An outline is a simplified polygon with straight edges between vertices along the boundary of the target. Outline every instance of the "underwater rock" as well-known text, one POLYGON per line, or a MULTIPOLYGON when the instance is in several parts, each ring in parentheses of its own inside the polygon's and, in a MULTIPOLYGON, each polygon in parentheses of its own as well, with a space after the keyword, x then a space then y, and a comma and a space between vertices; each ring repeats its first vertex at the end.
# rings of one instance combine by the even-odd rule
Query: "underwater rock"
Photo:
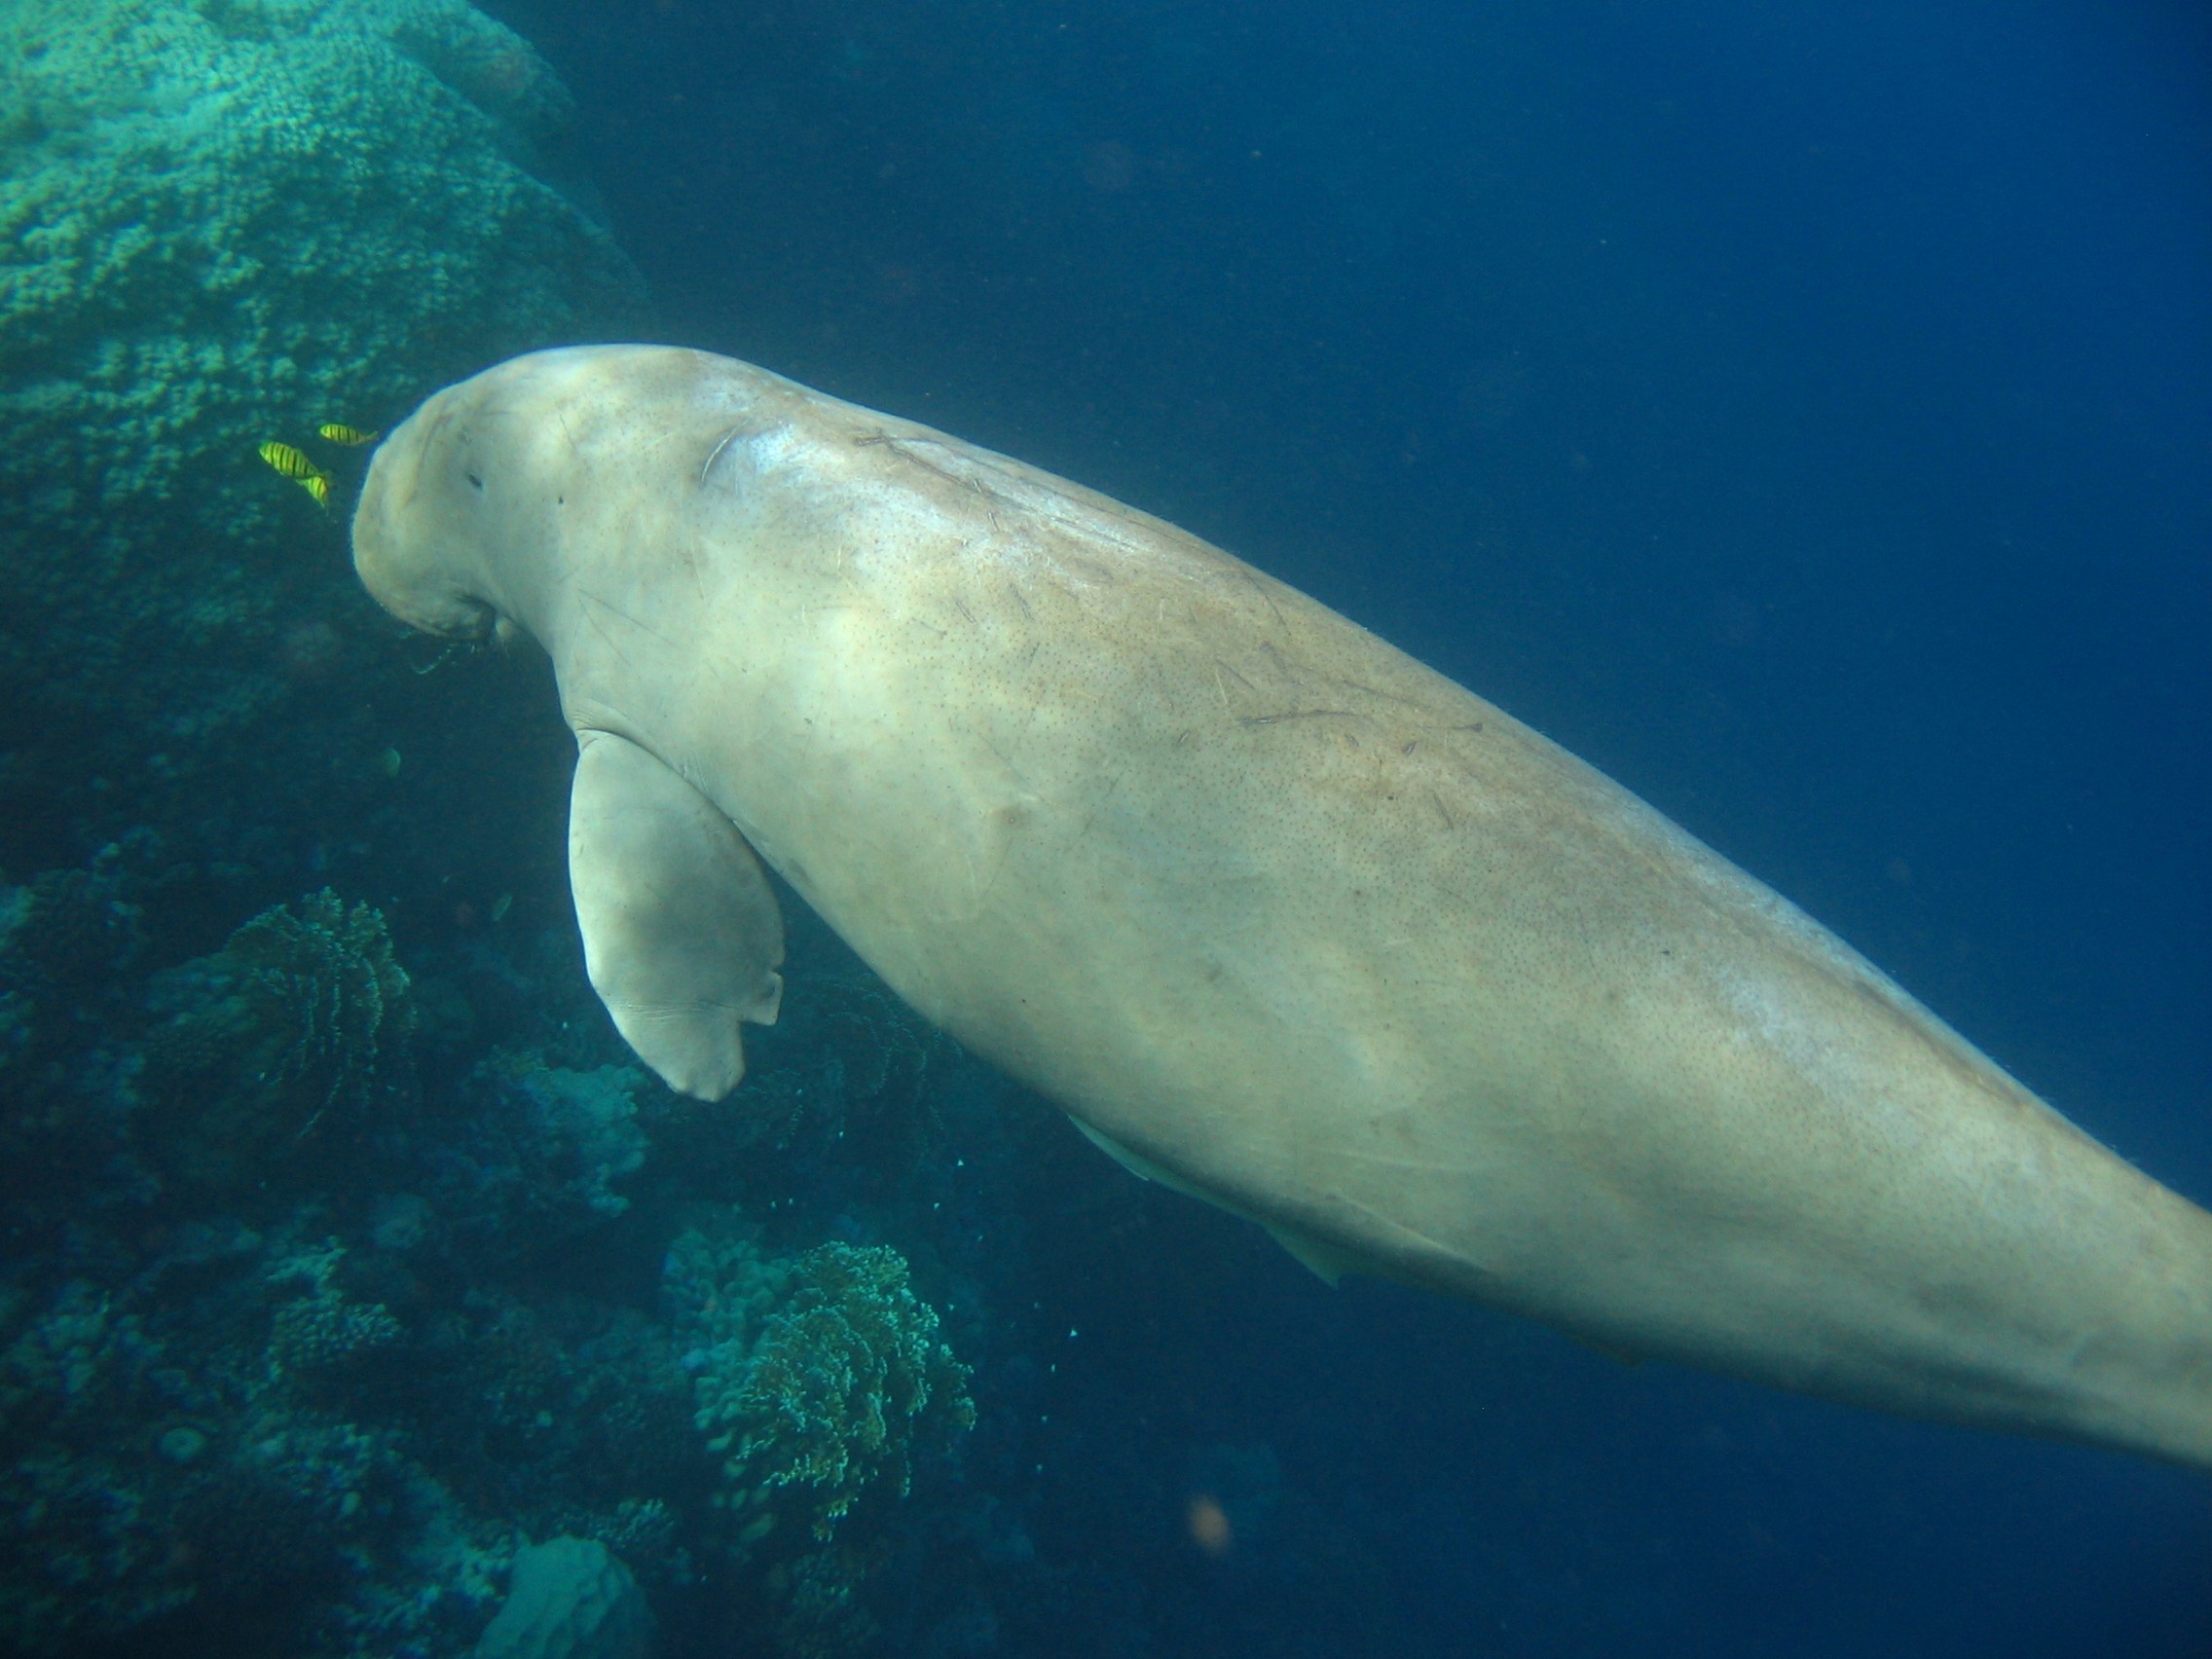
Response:
POLYGON ((647 1604, 628 1567, 596 1540, 564 1535, 517 1551, 508 1597, 473 1650, 474 1659, 644 1659, 652 1643, 653 1624, 647 1604))
POLYGON ((274 905, 237 930, 221 951, 157 977, 152 995, 170 1016, 147 1038, 141 1088, 151 1107, 149 1134, 165 1166, 187 1187, 234 1190, 253 1186, 289 1161, 358 1144, 365 1133, 408 1099, 413 1081, 408 1045, 415 1022, 408 977, 396 961, 382 913, 363 903, 349 907, 327 888, 291 908, 274 905))
POLYGON ((404 1252, 419 1246, 429 1235, 434 1218, 429 1204, 418 1196, 406 1192, 380 1197, 376 1201, 372 1213, 370 1240, 378 1250, 404 1252))

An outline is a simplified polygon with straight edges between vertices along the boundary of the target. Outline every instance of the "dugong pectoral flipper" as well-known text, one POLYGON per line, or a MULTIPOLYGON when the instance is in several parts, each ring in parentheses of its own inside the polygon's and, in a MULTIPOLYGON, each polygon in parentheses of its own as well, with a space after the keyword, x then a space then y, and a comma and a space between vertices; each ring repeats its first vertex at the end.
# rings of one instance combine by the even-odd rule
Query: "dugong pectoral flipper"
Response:
POLYGON ((714 1101, 732 1090, 744 1073, 741 1023, 774 1023, 780 1007, 784 941, 781 914, 758 861, 732 824, 674 770, 631 741, 606 731, 581 731, 570 819, 570 872, 589 977, 625 1040, 674 1089, 714 1101))

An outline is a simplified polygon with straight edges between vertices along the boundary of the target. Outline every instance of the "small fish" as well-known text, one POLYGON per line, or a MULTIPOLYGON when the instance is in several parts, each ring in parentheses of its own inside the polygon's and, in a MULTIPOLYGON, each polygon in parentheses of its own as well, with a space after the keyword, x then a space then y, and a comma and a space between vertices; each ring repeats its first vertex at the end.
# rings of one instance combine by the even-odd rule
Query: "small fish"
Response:
POLYGON ((503 893, 495 900, 490 909, 489 916, 492 923, 497 924, 501 921, 511 906, 513 900, 512 894, 503 893))
POLYGON ((382 435, 377 431, 365 431, 340 423, 325 423, 317 427, 318 435, 331 442, 349 447, 359 447, 376 441, 382 435))
POLYGON ((298 483, 327 511, 330 477, 295 447, 270 439, 259 446, 259 455, 275 470, 298 483))

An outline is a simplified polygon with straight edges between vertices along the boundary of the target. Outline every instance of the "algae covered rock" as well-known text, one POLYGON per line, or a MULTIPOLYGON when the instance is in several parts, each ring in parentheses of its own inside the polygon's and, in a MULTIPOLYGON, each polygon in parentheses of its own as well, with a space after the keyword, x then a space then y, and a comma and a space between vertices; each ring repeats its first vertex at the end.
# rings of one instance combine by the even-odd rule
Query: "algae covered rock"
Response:
POLYGON ((101 765, 190 771, 210 743, 278 702, 325 658, 353 609, 343 516, 365 452, 319 444, 319 424, 387 426, 436 387, 518 350, 637 327, 641 279, 555 162, 571 100, 527 42, 459 0, 0 0, 0 692, 54 732, 25 785, 67 786, 101 765), (271 438, 304 447, 335 479, 328 512, 262 461, 256 446, 271 438))
POLYGON ((473 1650, 473 1659, 645 1659, 652 1644, 653 1622, 644 1596, 628 1567, 597 1540, 563 1535, 517 1551, 508 1596, 473 1650))

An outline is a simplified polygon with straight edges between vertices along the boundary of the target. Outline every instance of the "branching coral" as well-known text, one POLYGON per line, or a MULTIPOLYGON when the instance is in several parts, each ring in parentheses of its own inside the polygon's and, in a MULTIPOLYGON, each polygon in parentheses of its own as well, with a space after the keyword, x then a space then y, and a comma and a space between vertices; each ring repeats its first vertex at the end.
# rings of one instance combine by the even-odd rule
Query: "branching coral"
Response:
POLYGON ((966 1389, 968 1371, 938 1337, 939 1315, 911 1292, 906 1261, 895 1249, 829 1243, 775 1269, 745 1263, 725 1280, 733 1305, 725 1309, 717 1286, 710 1318, 729 1333, 701 1355, 697 1422, 722 1462, 728 1488, 718 1501, 740 1512, 740 1547, 759 1541, 783 1517, 802 1521, 824 1541, 866 1492, 881 1482, 903 1496, 910 1485, 912 1453, 921 1439, 973 1425, 975 1409, 966 1389))
POLYGON ((319 1097, 318 1111, 363 1097, 414 1031, 414 1014, 406 975, 395 961, 383 914, 364 903, 349 908, 327 888, 302 902, 299 917, 282 905, 264 911, 234 933, 224 951, 241 974, 240 992, 255 1017, 280 1043, 273 1072, 264 1074, 309 1097, 319 1097))
POLYGON ((766 1586, 776 1608, 771 1628, 775 1649, 782 1659, 846 1659, 875 1650, 882 1632, 860 1592, 879 1565, 878 1551, 838 1541, 776 1564, 766 1575, 766 1586))
POLYGON ((914 1105, 922 1092, 934 1050, 951 1047, 936 1030, 889 998, 873 980, 827 979, 820 981, 825 1064, 831 1088, 857 1101, 889 1095, 892 1108, 903 1111, 914 1105))
POLYGON ((410 1084, 408 1046, 415 1020, 407 975, 396 962, 382 913, 362 903, 349 908, 328 889, 302 902, 298 914, 276 905, 238 929, 220 952, 160 977, 156 998, 175 1012, 148 1040, 144 1088, 157 1108, 157 1130, 172 1169, 188 1183, 233 1187, 261 1178, 268 1165, 312 1143, 347 1144, 368 1125, 378 1108, 403 1095, 410 1084))

